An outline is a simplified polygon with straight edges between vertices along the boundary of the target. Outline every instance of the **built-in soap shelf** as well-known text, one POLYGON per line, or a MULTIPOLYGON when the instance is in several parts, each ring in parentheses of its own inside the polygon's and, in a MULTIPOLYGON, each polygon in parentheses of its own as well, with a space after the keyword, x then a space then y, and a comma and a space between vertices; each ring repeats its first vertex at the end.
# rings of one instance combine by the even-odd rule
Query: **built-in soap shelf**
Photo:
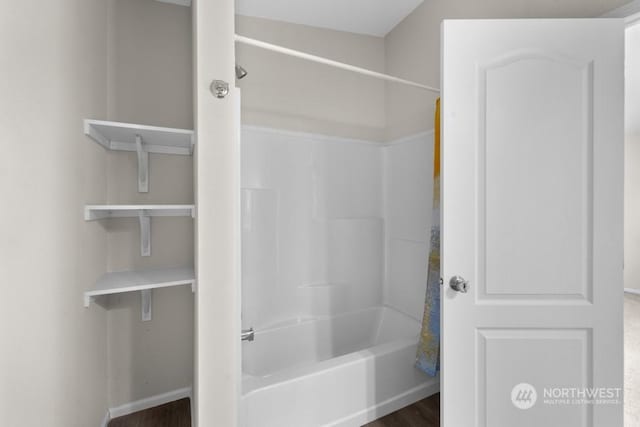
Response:
POLYGON ((93 289, 85 291, 84 296, 84 306, 89 307, 91 303, 96 297, 128 292, 141 291, 141 313, 143 321, 151 319, 151 308, 152 304, 151 293, 153 289, 185 285, 190 285, 193 292, 195 292, 196 281, 194 269, 190 267, 186 268, 175 268, 149 269, 133 271, 110 272, 103 275, 96 282, 93 289))
POLYGON ((84 132, 94 141, 109 150, 136 152, 138 163, 138 191, 144 193, 149 192, 149 153, 184 155, 192 155, 195 139, 193 130, 162 127, 100 120, 86 119, 84 123, 84 132))

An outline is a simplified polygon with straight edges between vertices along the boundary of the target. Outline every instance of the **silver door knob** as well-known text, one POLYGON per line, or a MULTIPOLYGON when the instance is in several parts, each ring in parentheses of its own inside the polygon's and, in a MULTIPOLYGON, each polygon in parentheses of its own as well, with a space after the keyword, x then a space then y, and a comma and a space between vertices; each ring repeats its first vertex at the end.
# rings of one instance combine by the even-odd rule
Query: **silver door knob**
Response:
POLYGON ((467 293, 468 289, 468 283, 465 279, 460 276, 452 276, 449 282, 450 289, 451 288, 457 292, 466 293, 467 293))

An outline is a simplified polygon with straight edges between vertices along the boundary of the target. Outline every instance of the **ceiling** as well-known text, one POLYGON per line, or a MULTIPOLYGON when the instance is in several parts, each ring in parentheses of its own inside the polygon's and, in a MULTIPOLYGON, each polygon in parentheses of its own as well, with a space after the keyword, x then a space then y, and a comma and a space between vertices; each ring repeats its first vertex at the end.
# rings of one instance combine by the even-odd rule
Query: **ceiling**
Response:
POLYGON ((237 14, 317 27, 362 34, 383 37, 416 8, 424 0, 235 0, 237 14))

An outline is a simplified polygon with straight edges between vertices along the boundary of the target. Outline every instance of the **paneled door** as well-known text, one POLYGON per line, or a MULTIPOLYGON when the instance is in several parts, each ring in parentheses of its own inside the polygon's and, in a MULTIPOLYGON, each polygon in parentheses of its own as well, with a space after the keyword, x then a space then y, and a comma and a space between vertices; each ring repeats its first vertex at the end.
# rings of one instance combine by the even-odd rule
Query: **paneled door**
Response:
POLYGON ((623 298, 623 70, 624 28, 622 20, 592 19, 588 20, 448 20, 443 23, 442 94, 442 263, 442 422, 444 427, 535 427, 622 426, 623 338, 622 308, 623 298))

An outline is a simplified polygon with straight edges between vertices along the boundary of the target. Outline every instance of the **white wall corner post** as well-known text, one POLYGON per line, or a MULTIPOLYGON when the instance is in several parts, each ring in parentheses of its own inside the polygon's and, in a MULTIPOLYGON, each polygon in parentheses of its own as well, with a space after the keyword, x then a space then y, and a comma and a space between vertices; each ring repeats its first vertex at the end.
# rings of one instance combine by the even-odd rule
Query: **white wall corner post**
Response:
POLYGON ((148 212, 142 210, 139 214, 140 231, 141 251, 141 256, 147 257, 151 255, 151 242, 150 238, 151 232, 150 228, 151 222, 150 224, 151 219, 148 212))
POLYGON ((143 193, 147 193, 149 190, 149 153, 144 149, 142 136, 136 134, 136 147, 138 167, 138 192, 143 193))
POLYGON ((195 261, 198 284, 195 296, 195 332, 196 336, 194 386, 194 425, 202 427, 215 426, 236 427, 240 424, 241 372, 240 259, 240 94, 231 82, 235 82, 235 9, 233 0, 198 0, 193 2, 195 74, 194 85, 196 144, 195 153, 195 187, 197 204, 195 261), (230 82, 228 95, 221 99, 210 92, 210 85, 214 79, 230 82))
POLYGON ((152 317, 151 315, 152 307, 152 289, 141 290, 141 315, 142 321, 150 321, 152 317))

